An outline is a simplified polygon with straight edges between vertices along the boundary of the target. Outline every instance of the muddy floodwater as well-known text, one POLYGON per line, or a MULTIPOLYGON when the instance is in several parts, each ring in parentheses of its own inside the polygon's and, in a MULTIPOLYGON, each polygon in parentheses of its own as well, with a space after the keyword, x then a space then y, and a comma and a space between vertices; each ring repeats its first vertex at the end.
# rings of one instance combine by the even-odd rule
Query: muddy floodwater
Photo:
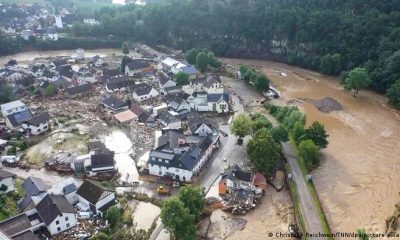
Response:
POLYGON ((393 213, 395 204, 400 201, 400 113, 387 106, 387 98, 370 91, 361 91, 360 97, 354 98, 351 93, 344 91, 337 78, 323 76, 317 73, 286 65, 267 61, 223 59, 227 63, 235 65, 240 64, 249 64, 265 72, 273 83, 283 95, 281 103, 286 102, 294 98, 317 100, 327 97, 333 98, 343 106, 343 110, 327 114, 318 111, 315 106, 307 101, 299 105, 305 112, 307 116, 307 125, 316 120, 321 122, 325 125, 330 136, 328 148, 323 151, 323 160, 321 165, 313 174, 314 182, 328 219, 332 232, 349 231, 364 227, 371 232, 383 232, 385 228, 385 219, 393 213))

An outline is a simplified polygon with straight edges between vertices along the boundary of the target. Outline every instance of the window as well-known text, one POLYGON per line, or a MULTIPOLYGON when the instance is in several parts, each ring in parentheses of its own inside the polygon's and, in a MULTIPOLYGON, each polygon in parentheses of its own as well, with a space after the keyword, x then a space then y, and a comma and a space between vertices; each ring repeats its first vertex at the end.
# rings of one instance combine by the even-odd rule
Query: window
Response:
POLYGON ((60 232, 61 230, 60 226, 59 228, 58 226, 57 231, 60 232))
POLYGON ((56 224, 57 225, 59 225, 59 221, 57 219, 56 224))
POLYGON ((225 104, 221 104, 220 107, 222 109, 226 109, 226 105, 225 104))
POLYGON ((45 127, 44 125, 44 129, 47 129, 48 128, 47 124, 45 127))
POLYGON ((70 226, 69 222, 68 224, 67 222, 66 227, 69 228, 70 226))
POLYGON ((67 217, 66 215, 65 220, 68 221, 69 219, 68 215, 67 217))

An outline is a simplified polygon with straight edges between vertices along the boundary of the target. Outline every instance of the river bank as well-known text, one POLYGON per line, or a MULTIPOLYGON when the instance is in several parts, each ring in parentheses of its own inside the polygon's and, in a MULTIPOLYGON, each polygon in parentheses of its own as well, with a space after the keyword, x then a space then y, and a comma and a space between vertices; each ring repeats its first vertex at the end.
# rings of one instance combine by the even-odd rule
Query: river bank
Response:
POLYGON ((310 102, 298 102, 299 107, 306 113, 308 125, 315 121, 321 121, 325 126, 330 136, 328 148, 323 151, 323 160, 321 165, 313 174, 314 182, 328 219, 332 232, 354 231, 359 228, 365 228, 370 232, 383 232, 385 228, 385 219, 393 213, 395 204, 399 202, 400 178, 398 171, 400 167, 400 150, 398 146, 400 139, 400 113, 388 106, 386 98, 371 91, 362 91, 360 96, 355 98, 343 89, 338 78, 332 77, 327 77, 317 73, 299 68, 267 61, 230 59, 224 59, 225 63, 236 65, 241 64, 251 65, 266 73, 273 83, 281 92, 283 96, 278 102, 285 103, 292 99, 305 99, 318 100, 327 97, 333 98, 343 106, 343 110, 332 112, 328 114, 321 112, 310 102))

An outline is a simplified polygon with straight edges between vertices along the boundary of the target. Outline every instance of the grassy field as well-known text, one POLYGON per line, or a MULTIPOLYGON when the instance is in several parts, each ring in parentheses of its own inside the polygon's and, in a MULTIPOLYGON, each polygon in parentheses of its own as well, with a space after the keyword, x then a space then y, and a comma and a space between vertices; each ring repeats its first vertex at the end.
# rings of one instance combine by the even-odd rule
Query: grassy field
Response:
POLYGON ((2 221, 12 216, 14 216, 18 214, 19 213, 17 204, 17 200, 18 200, 24 196, 25 192, 22 187, 22 185, 23 181, 20 179, 16 179, 15 182, 15 191, 0 196, 1 200, 0 207, 0 221, 2 221))

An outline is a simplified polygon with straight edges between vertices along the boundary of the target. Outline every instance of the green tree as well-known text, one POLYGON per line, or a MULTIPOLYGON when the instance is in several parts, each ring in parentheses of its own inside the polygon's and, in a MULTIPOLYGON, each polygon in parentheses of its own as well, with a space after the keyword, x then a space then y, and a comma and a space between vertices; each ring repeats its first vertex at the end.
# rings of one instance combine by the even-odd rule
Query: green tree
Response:
POLYGON ((296 122, 294 125, 292 130, 291 131, 291 132, 293 136, 294 140, 296 143, 297 144, 301 141, 305 134, 304 124, 300 122, 296 122))
POLYGON ((305 162, 308 170, 311 170, 319 165, 319 153, 318 148, 312 140, 302 140, 299 145, 299 155, 305 162))
POLYGON ((196 66, 200 71, 204 72, 206 70, 209 63, 209 59, 207 53, 203 52, 201 52, 197 55, 196 60, 196 66))
POLYGON ((345 81, 345 86, 344 84, 345 89, 349 91, 353 90, 353 96, 356 97, 359 93, 360 90, 367 87, 371 84, 371 79, 369 78, 367 70, 364 68, 357 67, 349 72, 348 76, 345 81))
POLYGON ((17 150, 16 146, 12 146, 7 152, 7 155, 15 155, 17 151, 17 150))
POLYGON ((269 85, 270 81, 265 74, 257 74, 255 79, 254 86, 258 91, 262 92, 269 89, 269 85))
POLYGON ((271 129, 272 127, 272 123, 264 116, 259 113, 255 113, 252 117, 252 132, 255 132, 260 129, 263 128, 271 129))
POLYGON ((235 118, 230 127, 230 129, 232 133, 240 138, 242 138, 246 136, 247 135, 251 134, 252 128, 252 123, 250 119, 247 115, 243 114, 240 114, 235 118))
POLYGON ((102 232, 100 232, 96 234, 89 239, 94 240, 108 240, 109 238, 109 237, 106 233, 102 232))
POLYGON ((57 90, 55 86, 53 84, 49 84, 45 90, 45 95, 46 97, 50 97, 55 95, 57 90))
POLYGON ((122 53, 125 54, 129 54, 130 50, 129 49, 128 43, 127 42, 123 42, 121 48, 122 53))
POLYGON ((207 53, 209 65, 215 68, 217 68, 221 67, 222 64, 221 63, 215 56, 216 55, 212 52, 209 52, 207 53))
POLYGON ((195 217, 190 214, 190 210, 185 207, 184 203, 175 197, 171 197, 164 202, 162 207, 160 216, 163 224, 170 233, 174 236, 176 240, 196 240, 196 234, 195 217))
POLYGON ((15 98, 14 93, 13 95, 12 88, 10 86, 1 84, 0 87, 0 104, 6 103, 14 100, 15 98))
POLYGON ((200 52, 196 49, 194 48, 190 50, 185 53, 185 59, 189 64, 194 65, 196 64, 196 60, 197 56, 199 53, 200 52))
POLYGON ((178 73, 174 75, 174 79, 177 85, 180 86, 187 85, 189 82, 189 75, 186 73, 182 72, 178 72, 178 73))
POLYGON ((281 125, 278 126, 273 128, 272 127, 271 132, 272 136, 275 141, 276 142, 278 143, 283 142, 287 142, 289 140, 288 135, 288 133, 286 129, 281 125))
POLYGON ((23 151, 26 150, 29 146, 28 142, 25 140, 21 141, 18 145, 18 146, 22 152, 23 151))
POLYGON ((276 143, 268 129, 263 128, 254 133, 252 138, 247 145, 247 154, 252 163, 257 170, 267 175, 272 173, 276 168, 278 163, 281 158, 280 151, 280 145, 276 143))
POLYGON ((180 188, 178 195, 179 200, 183 202, 186 208, 188 208, 191 215, 192 214, 195 218, 195 220, 199 220, 200 216, 202 213, 204 209, 205 203, 205 196, 204 192, 201 188, 197 187, 187 186, 183 186, 185 187, 180 188))
POLYGON ((112 207, 108 209, 106 213, 106 218, 108 221, 110 225, 111 230, 114 232, 120 224, 121 222, 122 216, 122 212, 120 208, 114 207, 112 207))
POLYGON ((358 239, 361 240, 369 240, 369 236, 365 229, 357 229, 358 239))
POLYGON ((293 129, 296 123, 300 122, 303 126, 305 124, 306 118, 304 114, 298 110, 293 110, 295 111, 288 111, 289 114, 285 116, 282 122, 283 126, 287 129, 293 129))
POLYGON ((304 135, 304 139, 309 139, 313 141, 318 147, 319 149, 323 149, 327 147, 328 143, 327 139, 329 136, 326 132, 324 126, 324 125, 317 121, 314 121, 311 126, 307 129, 305 130, 304 135))
POLYGON ((120 69, 122 73, 125 73, 125 66, 130 62, 132 62, 132 59, 131 58, 127 56, 123 56, 121 62, 121 69, 120 69))
POLYGON ((400 80, 397 80, 391 87, 389 90, 387 95, 389 99, 389 103, 393 105, 396 108, 400 110, 400 80))
POLYGON ((341 58, 340 54, 336 53, 337 54, 328 54, 321 58, 320 71, 321 69, 322 73, 332 75, 336 75, 340 73, 342 69, 341 64, 341 58))

